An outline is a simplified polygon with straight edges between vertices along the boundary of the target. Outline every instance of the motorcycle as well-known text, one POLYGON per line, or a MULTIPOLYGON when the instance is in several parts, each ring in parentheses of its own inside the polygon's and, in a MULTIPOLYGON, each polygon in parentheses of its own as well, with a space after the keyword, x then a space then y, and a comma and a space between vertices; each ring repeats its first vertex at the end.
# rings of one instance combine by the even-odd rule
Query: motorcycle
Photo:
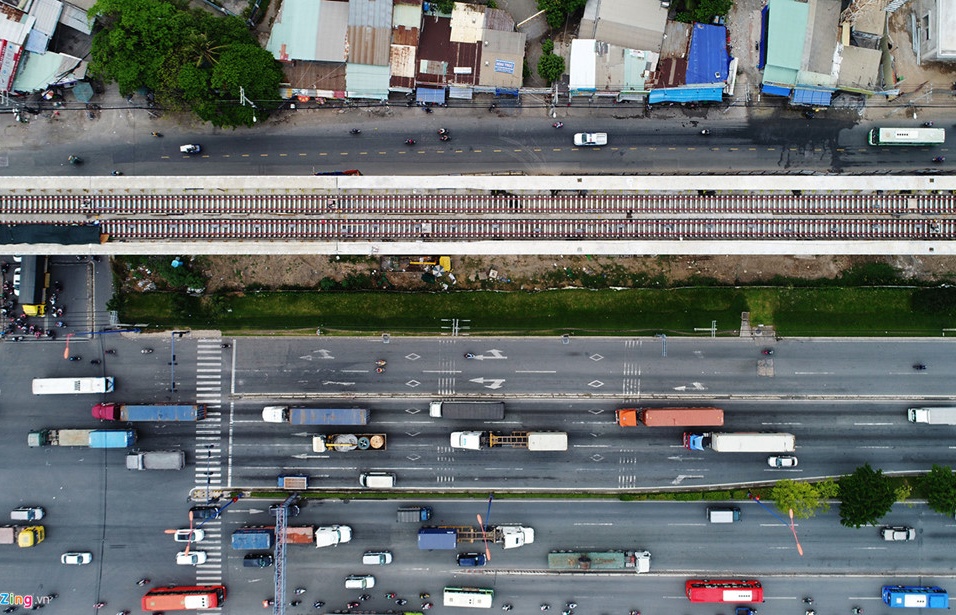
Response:
POLYGON ((448 135, 449 133, 449 131, 448 130, 444 128, 441 128, 436 132, 440 135, 448 135))
POLYGON ((359 600, 364 602, 372 598, 371 597, 369 594, 363 594, 359 596, 359 600))
POLYGON ((933 158, 933 162, 936 163, 941 163, 945 162, 945 157, 943 156, 937 156, 933 158))
POLYGON ((83 164, 82 163, 82 159, 79 157, 75 155, 70 155, 68 159, 69 163, 75 165, 83 164))
POLYGON ((428 602, 421 604, 421 610, 428 610, 432 608, 434 603, 428 602))
POLYGON ((105 607, 106 603, 104 602, 98 602, 94 604, 94 608, 96 609, 100 609, 104 607, 105 607))
POLYGON ((543 604, 540 606, 540 610, 543 611, 547 611, 551 608, 549 604, 543 604))
POLYGON ((513 606, 509 603, 507 603, 502 606, 502 610, 507 611, 508 611, 512 610, 513 606))
POLYGON ((426 106, 424 109, 425 113, 430 114, 432 113, 432 109, 431 108, 426 106))
POLYGON ((381 374, 385 372, 385 368, 383 367, 376 367, 375 372, 381 374))
POLYGON ((397 596, 397 594, 393 592, 388 592, 390 593, 387 593, 383 596, 387 599, 395 599, 397 596))
POLYGON ((566 603, 566 609, 571 610, 572 610, 578 607, 577 603, 573 602, 570 602, 566 603))
POLYGON ((552 128, 559 129, 561 128, 565 125, 561 122, 556 122, 552 124, 552 128))
POLYGON ((94 359, 89 362, 93 365, 97 365, 101 364, 101 361, 98 359, 94 359))
POLYGON ((149 354, 153 353, 153 349, 149 348, 145 348, 141 349, 141 351, 142 354, 149 354))
POLYGON ((416 144, 416 141, 413 139, 407 139, 405 142, 406 145, 412 146, 416 144))
POLYGON ((300 595, 305 593, 306 592, 306 588, 295 588, 294 590, 294 594, 296 595, 300 595))
POLYGON ((162 133, 157 132, 153 131, 155 132, 151 132, 151 136, 156 137, 158 138, 163 136, 162 133))
POLYGON ((355 135, 361 134, 362 131, 360 129, 354 128, 350 130, 350 134, 355 135))
POLYGON ((917 371, 924 371, 927 369, 926 365, 921 363, 918 363, 913 365, 913 369, 917 371))
POLYGON ((349 609, 353 609, 358 608, 361 604, 360 602, 355 601, 347 603, 347 608, 349 609))
POLYGON ((69 361, 74 362, 81 361, 82 357, 78 355, 74 355, 74 356, 67 357, 69 361))
POLYGON ((475 359, 476 357, 477 356, 473 353, 469 352, 464 354, 464 358, 467 359, 475 359))
POLYGON ((922 124, 923 127, 933 127, 934 124, 933 121, 927 121, 922 124))
POLYGON ((137 581, 137 586, 144 586, 150 583, 150 579, 148 578, 144 578, 137 581))
POLYGON ((403 599, 396 599, 394 603, 400 606, 403 606, 407 604, 407 600, 403 599))
POLYGON ((763 355, 771 356, 774 354, 774 350, 769 348, 766 348, 761 351, 763 355))
POLYGON ((704 129, 700 131, 700 134, 704 136, 709 136, 711 133, 712 132, 708 129, 704 129))
POLYGON ((420 594, 419 598, 422 600, 426 600, 430 598, 430 594, 428 592, 424 592, 420 594))
POLYGON ((376 366, 382 367, 386 366, 387 363, 386 360, 376 360, 375 363, 376 366))
POLYGON ((317 601, 313 603, 313 608, 314 608, 318 609, 323 607, 326 604, 322 601, 317 601))
POLYGON ((220 348, 225 349, 231 348, 229 343, 222 343, 221 345, 220 343, 220 348))
POLYGON ((452 140, 450 139, 452 138, 448 135, 447 134, 440 136, 440 141, 445 142, 452 140))
POLYGON ((119 176, 123 175, 122 171, 114 170, 110 172, 112 176, 119 176))
MULTIPOLYGON (((108 349, 103 352, 108 355, 116 355, 116 350, 114 349, 108 349)), ((145 579, 145 582, 147 583, 150 581, 147 579, 145 579)))

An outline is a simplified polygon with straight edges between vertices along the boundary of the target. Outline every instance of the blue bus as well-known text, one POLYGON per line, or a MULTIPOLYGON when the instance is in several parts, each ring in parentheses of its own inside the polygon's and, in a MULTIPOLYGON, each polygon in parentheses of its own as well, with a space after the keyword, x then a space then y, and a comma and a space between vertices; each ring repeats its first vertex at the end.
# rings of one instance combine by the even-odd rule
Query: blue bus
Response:
POLYGON ((894 608, 934 608, 945 609, 949 608, 948 592, 937 586, 882 586, 882 599, 885 604, 894 608))

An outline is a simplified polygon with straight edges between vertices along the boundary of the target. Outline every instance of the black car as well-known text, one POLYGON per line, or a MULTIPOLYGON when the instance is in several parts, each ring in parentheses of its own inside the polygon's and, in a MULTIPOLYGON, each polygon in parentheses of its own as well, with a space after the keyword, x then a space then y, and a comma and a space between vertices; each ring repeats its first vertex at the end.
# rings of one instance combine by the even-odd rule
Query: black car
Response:
POLYGON ((272 566, 274 562, 274 557, 272 554, 260 553, 246 554, 243 561, 243 567, 263 568, 272 566))
MULTIPOLYGON (((300 507, 295 504, 290 504, 287 508, 287 517, 295 517, 299 515, 300 511, 300 507)), ((274 516, 277 511, 281 505, 279 504, 274 504, 269 506, 269 514, 274 516)))
POLYGON ((200 520, 215 519, 219 517, 220 513, 219 508, 214 506, 195 506, 190 508, 190 513, 191 511, 194 520, 200 520))

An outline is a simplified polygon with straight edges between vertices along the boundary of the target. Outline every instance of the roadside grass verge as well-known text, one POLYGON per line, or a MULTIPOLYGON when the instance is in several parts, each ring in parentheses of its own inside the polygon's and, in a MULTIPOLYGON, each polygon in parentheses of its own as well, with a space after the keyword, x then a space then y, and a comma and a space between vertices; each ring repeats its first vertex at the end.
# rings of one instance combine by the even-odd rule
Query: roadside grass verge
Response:
POLYGON ((320 327, 323 334, 436 334, 443 324, 442 319, 468 320, 471 335, 548 335, 568 333, 582 335, 705 335, 694 328, 708 328, 716 320, 719 335, 737 335, 742 312, 750 312, 751 325, 773 325, 780 336, 939 336, 943 328, 956 326, 956 309, 937 298, 942 293, 956 297, 956 289, 924 289, 916 287, 692 287, 667 289, 597 290, 556 290, 536 292, 494 292, 490 291, 431 293, 335 292, 303 291, 220 294, 199 298, 163 292, 124 295, 118 303, 123 323, 146 323, 151 327, 210 327, 233 333, 312 333, 320 327))

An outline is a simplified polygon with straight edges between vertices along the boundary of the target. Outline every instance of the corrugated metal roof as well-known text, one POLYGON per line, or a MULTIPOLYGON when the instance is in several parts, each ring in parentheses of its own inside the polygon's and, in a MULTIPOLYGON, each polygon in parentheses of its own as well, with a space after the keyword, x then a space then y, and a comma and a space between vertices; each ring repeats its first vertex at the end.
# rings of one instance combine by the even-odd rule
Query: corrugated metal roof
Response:
POLYGON ((52 37, 63 9, 63 3, 58 0, 35 0, 30 8, 29 14, 34 16, 37 20, 33 29, 40 32, 48 37, 52 37))
POLYGON ((358 26, 350 25, 348 29, 348 61, 353 63, 381 66, 389 65, 389 44, 391 36, 391 29, 386 27, 380 28, 374 28, 366 26, 358 26))
POLYGON ((475 43, 480 41, 481 33, 484 28, 484 19, 485 7, 477 5, 455 2, 451 17, 451 28, 449 40, 453 42, 468 43, 475 43))
POLYGON ((349 17, 348 22, 350 26, 368 26, 374 28, 387 28, 392 26, 392 0, 349 0, 349 17))
POLYGON ((511 15, 506 11, 501 9, 486 9, 484 17, 484 29, 500 31, 511 32, 515 30, 515 22, 511 15))
POLYGON ((469 44, 450 42, 451 23, 449 18, 428 15, 424 20, 418 51, 419 65, 418 79, 430 83, 473 85, 477 80, 477 71, 478 43, 469 44), (440 73, 446 77, 440 80, 435 80, 440 73))
POLYGON ((348 3, 329 0, 284 0, 274 22, 266 48, 280 61, 306 60, 311 61, 344 61, 347 56, 347 29, 349 10, 348 3))
POLYGON ((378 100, 387 100, 389 85, 389 66, 374 66, 350 63, 346 67, 346 84, 349 98, 371 99, 378 100))
POLYGON ((26 39, 37 18, 25 14, 21 12, 11 9, 6 11, 0 11, 0 40, 4 40, 21 46, 25 43, 26 39), (16 16, 9 14, 16 13, 16 16))
POLYGON ((416 55, 416 47, 407 45, 391 45, 390 64, 392 78, 399 77, 415 79, 416 67, 415 61, 416 55))
POLYGON ((397 28, 392 28, 392 45, 413 46, 417 47, 419 40, 420 32, 418 28, 407 28, 402 26, 397 28))

